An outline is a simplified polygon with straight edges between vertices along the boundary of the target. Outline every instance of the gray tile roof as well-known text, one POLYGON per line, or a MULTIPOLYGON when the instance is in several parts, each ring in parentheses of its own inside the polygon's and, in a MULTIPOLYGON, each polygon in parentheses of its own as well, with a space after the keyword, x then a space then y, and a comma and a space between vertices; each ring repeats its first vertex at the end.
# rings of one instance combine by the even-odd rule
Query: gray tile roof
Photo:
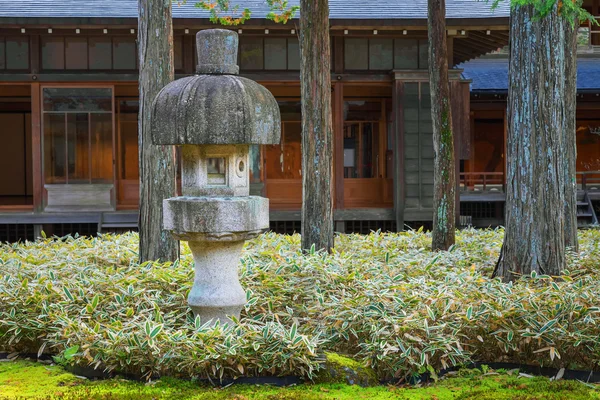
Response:
MULTIPOLYGON (((471 87, 471 91, 487 91, 508 92, 508 58, 503 58, 499 59, 495 58, 482 58, 469 61, 456 67, 464 69, 463 77, 472 80, 471 87)), ((577 65, 577 90, 600 90, 600 58, 585 58, 579 57, 577 65)))
MULTIPOLYGON (((92 17, 137 18, 137 0, 0 0, 0 17, 25 18, 52 18, 59 17, 88 18, 92 17)), ((330 19, 427 19, 427 0, 330 0, 330 19)), ((490 4, 485 0, 447 0, 447 19, 472 19, 498 17, 509 17, 509 9, 508 0, 504 0, 496 10, 492 10, 490 4)), ((174 2, 173 9, 173 18, 208 18, 208 12, 194 6, 195 0, 189 0, 186 4, 178 5, 174 2)), ((269 11, 264 0, 233 0, 232 4, 241 4, 241 8, 246 7, 252 10, 254 18, 264 18, 269 11)), ((290 0, 290 4, 298 4, 300 0, 290 0)))

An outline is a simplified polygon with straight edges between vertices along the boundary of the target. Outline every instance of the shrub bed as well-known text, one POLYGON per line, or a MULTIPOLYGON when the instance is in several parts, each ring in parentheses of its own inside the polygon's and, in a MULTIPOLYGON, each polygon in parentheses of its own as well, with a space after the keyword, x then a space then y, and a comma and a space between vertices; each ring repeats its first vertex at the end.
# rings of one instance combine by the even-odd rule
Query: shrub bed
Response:
POLYGON ((467 230, 459 232, 456 245, 448 252, 429 252, 430 235, 419 231, 394 234, 342 235, 336 238, 336 250, 330 255, 318 252, 304 255, 299 251, 299 236, 266 234, 247 244, 241 261, 240 276, 247 293, 247 304, 238 325, 209 327, 193 317, 185 302, 193 277, 191 252, 184 245, 179 263, 137 263, 137 234, 107 235, 97 238, 64 238, 0 246, 0 351, 62 354, 62 362, 149 377, 154 374, 215 379, 245 375, 296 375, 313 378, 324 362, 326 352, 345 353, 373 368, 380 379, 400 378, 475 361, 490 362, 511 362, 577 369, 595 369, 600 361, 600 285, 600 231, 590 230, 580 232, 581 254, 570 254, 568 270, 561 279, 545 276, 525 277, 516 284, 504 284, 490 277, 502 240, 503 230, 467 230))

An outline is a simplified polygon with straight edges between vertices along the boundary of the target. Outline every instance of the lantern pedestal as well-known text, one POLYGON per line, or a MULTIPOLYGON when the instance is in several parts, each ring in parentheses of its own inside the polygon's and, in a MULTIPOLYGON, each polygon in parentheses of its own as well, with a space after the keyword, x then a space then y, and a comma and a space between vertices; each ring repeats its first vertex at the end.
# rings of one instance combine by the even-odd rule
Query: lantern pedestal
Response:
POLYGON ((228 316, 239 317, 240 312, 246 301, 245 292, 239 283, 238 267, 241 251, 246 240, 254 238, 269 227, 269 204, 268 199, 256 196, 224 197, 184 197, 165 199, 163 205, 164 212, 163 217, 165 229, 169 230, 177 240, 188 241, 195 263, 195 279, 187 301, 195 315, 199 316, 203 322, 210 321, 231 322, 228 316))

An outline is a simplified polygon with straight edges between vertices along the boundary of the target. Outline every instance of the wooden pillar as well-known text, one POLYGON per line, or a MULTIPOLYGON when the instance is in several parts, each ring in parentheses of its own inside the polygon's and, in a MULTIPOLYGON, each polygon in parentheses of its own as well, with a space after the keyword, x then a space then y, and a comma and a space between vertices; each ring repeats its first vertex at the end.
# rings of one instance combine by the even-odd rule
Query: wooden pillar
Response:
MULTIPOLYGON (((469 165, 469 172, 475 172, 475 166, 474 168, 475 162, 475 114, 472 110, 470 113, 470 142, 469 165)), ((469 187, 473 187, 474 183, 473 183, 472 177, 467 180, 469 187)))
POLYGON ((393 175, 393 194, 394 212, 396 223, 396 231, 404 231, 404 158, 403 147, 404 138, 402 97, 403 99, 403 82, 394 79, 392 90, 393 118, 394 118, 393 129, 393 156, 394 160, 393 164, 394 168, 393 175))
POLYGON ((454 58, 453 54, 454 54, 453 50, 454 38, 449 36, 448 38, 447 36, 447 53, 448 63, 448 67, 451 68, 454 66, 454 58))
POLYGON ((507 116, 506 107, 503 111, 503 116, 504 138, 504 152, 502 156, 504 161, 503 166, 504 181, 504 185, 506 185, 507 181, 507 145, 508 147, 507 138, 507 129, 508 125, 507 120, 507 116))
POLYGON ((335 184, 334 189, 334 202, 336 209, 344 209, 344 160, 343 129, 344 125, 343 116, 343 83, 337 81, 334 85, 334 123, 333 127, 334 141, 334 180, 335 184))
POLYGON ((39 83, 31 83, 31 121, 32 127, 31 131, 32 137, 32 173, 33 195, 33 206, 34 212, 41 212, 43 208, 43 180, 42 157, 42 143, 41 120, 41 91, 39 83))

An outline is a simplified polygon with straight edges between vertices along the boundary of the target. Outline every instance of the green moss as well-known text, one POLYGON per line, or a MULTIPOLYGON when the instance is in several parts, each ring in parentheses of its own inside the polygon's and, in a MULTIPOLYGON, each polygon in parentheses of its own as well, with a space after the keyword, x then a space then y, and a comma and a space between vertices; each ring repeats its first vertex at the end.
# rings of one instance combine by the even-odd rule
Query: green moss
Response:
POLYGON ((379 383, 376 375, 374 371, 361 363, 351 358, 334 353, 326 353, 326 360, 323 368, 315 380, 318 383, 344 383, 352 385, 359 385, 364 387, 377 385, 379 383))
MULTIPOLYGON (((600 395, 595 387, 575 381, 551 381, 546 378, 527 378, 506 374, 487 375, 475 370, 470 370, 428 386, 418 387, 405 387, 381 386, 365 388, 354 385, 335 383, 312 385, 302 385, 286 388, 277 388, 265 386, 234 386, 224 389, 219 389, 200 386, 192 382, 173 379, 163 379, 151 383, 134 382, 118 379, 99 381, 90 381, 78 378, 64 371, 61 367, 44 365, 26 361, 0 362, 0 399, 113 399, 124 400, 147 399, 185 399, 220 400, 224 399, 241 400, 253 399, 260 400, 304 400, 331 399, 346 400, 365 399, 382 400, 395 399, 418 400, 432 399, 443 400, 459 399, 466 400, 534 400, 538 399, 557 400, 569 400, 600 399, 600 395)), ((334 354, 327 357, 337 364, 355 368, 365 368, 353 360, 334 354)))

